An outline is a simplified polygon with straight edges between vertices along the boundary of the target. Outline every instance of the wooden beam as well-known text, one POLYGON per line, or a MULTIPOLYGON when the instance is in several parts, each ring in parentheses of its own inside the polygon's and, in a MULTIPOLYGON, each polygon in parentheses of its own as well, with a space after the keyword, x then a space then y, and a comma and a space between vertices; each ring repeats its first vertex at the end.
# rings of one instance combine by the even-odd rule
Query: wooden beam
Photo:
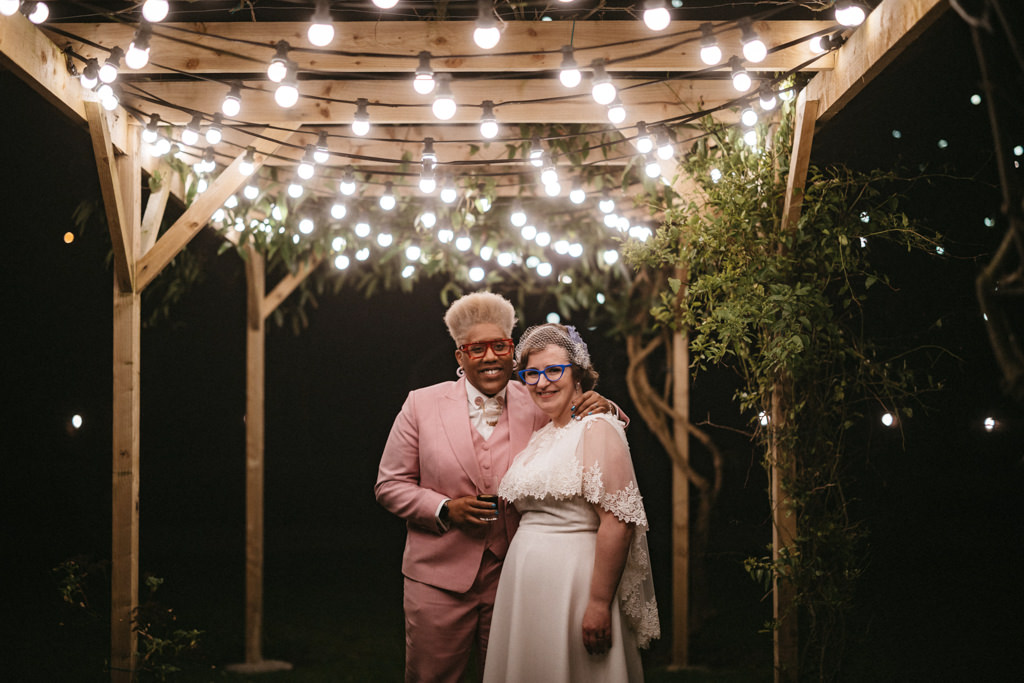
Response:
POLYGON ((323 260, 322 256, 313 255, 298 265, 296 272, 285 275, 274 288, 263 300, 261 304, 261 314, 265 320, 319 265, 323 260))
MULTIPOLYGON (((140 289, 144 289, 208 222, 213 213, 222 206, 226 199, 237 190, 247 178, 239 169, 245 155, 244 151, 224 170, 202 195, 198 196, 182 215, 140 260, 137 269, 138 285, 140 289)), ((262 163, 267 154, 272 154, 280 143, 273 140, 258 139, 253 143, 256 150, 254 160, 256 168, 262 163)))
POLYGON ((162 163, 159 168, 159 184, 157 188, 150 192, 141 226, 141 244, 139 250, 140 255, 146 254, 156 242, 162 222, 168 198, 171 194, 172 177, 177 175, 168 164, 162 163))
MULTIPOLYGON (((572 43, 577 63, 585 70, 596 57, 606 59, 608 71, 696 71, 708 68, 699 58, 700 21, 674 21, 662 34, 654 34, 640 21, 619 20, 563 21, 505 21, 501 43, 493 52, 483 52, 472 40, 474 21, 336 21, 332 49, 306 51, 308 22, 276 22, 162 23, 154 27, 150 63, 136 74, 166 74, 169 69, 198 74, 222 73, 263 76, 278 40, 286 40, 293 48, 289 55, 300 70, 339 73, 405 72, 412 76, 421 50, 433 54, 432 67, 439 72, 527 72, 559 69, 562 59, 559 47, 572 43), (370 57, 331 54, 332 50, 387 55, 370 57), (657 54, 644 54, 668 47, 657 54), (181 44, 182 39, 198 45, 181 44), (236 41, 262 43, 254 45, 236 41)), ((112 23, 59 23, 40 27, 58 44, 70 43, 77 53, 105 60, 107 52, 56 32, 55 28, 106 47, 127 46, 134 36, 135 25, 112 23)), ((835 25, 829 21, 761 21, 752 25, 769 48, 798 41, 835 25)), ((770 72, 789 71, 812 56, 805 43, 772 53, 753 69, 770 72)), ((733 23, 721 28, 717 37, 724 55, 742 54, 739 28, 733 23)), ((831 69, 831 56, 824 56, 808 68, 814 70, 831 69)))
POLYGON ((790 169, 787 180, 787 186, 782 214, 781 227, 784 232, 795 228, 800 215, 807 178, 815 123, 818 110, 818 101, 807 99, 807 93, 805 89, 800 94, 797 101, 790 169))
POLYGON ((810 81, 805 89, 808 99, 820 101, 818 121, 829 121, 949 8, 947 0, 885 0, 867 16, 866 20, 836 53, 835 67, 831 72, 819 73, 810 81))
MULTIPOLYGON (((288 110, 276 104, 271 87, 261 84, 264 89, 243 91, 240 120, 275 125, 298 124, 316 125, 350 124, 355 113, 355 98, 368 98, 371 125, 390 124, 437 124, 429 98, 416 94, 407 82, 391 80, 306 80, 299 82, 300 101, 288 110)), ((588 89, 582 86, 568 92, 556 79, 453 80, 452 89, 458 108, 450 124, 478 124, 481 115, 480 102, 489 99, 495 101, 495 114, 500 124, 536 123, 540 124, 563 123, 608 124, 607 108, 595 103, 588 89)), ((728 80, 673 81, 663 82, 634 79, 618 79, 616 83, 629 120, 642 120, 653 123, 696 113, 701 110, 724 105, 736 99, 737 94, 728 80)), ((165 106, 140 98, 129 89, 124 92, 124 102, 148 113, 158 113, 163 120, 184 126, 192 116, 176 107, 203 112, 218 112, 225 93, 223 85, 207 82, 154 82, 145 85, 145 91, 155 98, 172 103, 177 107, 165 106)))
POLYGON ((134 248, 130 234, 130 221, 122 194, 122 187, 106 114, 98 102, 86 102, 85 107, 93 147, 112 246, 115 277, 123 291, 135 291, 134 255, 130 250, 134 248))
MULTIPOLYGON (((690 482, 685 473, 678 465, 673 465, 672 477, 672 649, 671 666, 677 669, 689 667, 690 617, 690 568, 691 564, 690 541, 690 482)), ((675 332, 672 338, 673 407, 677 416, 673 422, 673 437, 681 460, 688 464, 690 460, 688 420, 690 412, 690 379, 689 342, 687 333, 675 332)), ((683 273, 683 281, 688 280, 683 273)))

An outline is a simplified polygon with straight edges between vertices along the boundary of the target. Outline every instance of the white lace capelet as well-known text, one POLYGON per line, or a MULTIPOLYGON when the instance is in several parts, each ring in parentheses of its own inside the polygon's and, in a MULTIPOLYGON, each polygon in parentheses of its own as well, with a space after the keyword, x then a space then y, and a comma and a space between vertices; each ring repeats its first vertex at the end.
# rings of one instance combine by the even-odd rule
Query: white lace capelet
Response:
POLYGON ((638 489, 625 433, 618 419, 597 413, 558 429, 552 422, 534 433, 525 449, 518 454, 499 486, 498 495, 512 503, 523 497, 565 499, 580 496, 592 504, 599 505, 633 527, 633 534, 619 589, 620 602, 624 613, 637 636, 639 646, 646 649, 652 640, 661 636, 646 536, 648 524, 640 493, 638 489))

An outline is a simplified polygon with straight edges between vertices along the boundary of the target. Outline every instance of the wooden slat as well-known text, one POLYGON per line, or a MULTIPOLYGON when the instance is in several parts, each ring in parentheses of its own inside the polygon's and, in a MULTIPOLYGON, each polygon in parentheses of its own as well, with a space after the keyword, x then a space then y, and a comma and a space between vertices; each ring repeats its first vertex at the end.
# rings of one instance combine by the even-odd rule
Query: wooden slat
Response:
POLYGON ((304 281, 306 277, 314 271, 322 261, 322 256, 312 256, 299 265, 295 273, 290 273, 284 276, 263 300, 261 306, 261 315, 265 319, 304 281))
POLYGON ((97 102, 86 102, 85 109, 88 121, 112 246, 115 276, 123 292, 135 291, 135 260, 133 251, 134 247, 130 233, 130 221, 122 194, 118 168, 106 114, 97 102))
POLYGON ((168 164, 162 164, 159 169, 161 181, 159 187, 149 195, 141 225, 141 244, 139 248, 139 254, 144 255, 152 248, 156 241, 163 218, 168 198, 171 194, 172 178, 175 174, 168 164))
MULTIPOLYGON (((472 40, 474 21, 395 21, 335 22, 335 38, 330 49, 352 53, 384 53, 388 57, 357 57, 293 50, 289 56, 301 69, 340 73, 404 72, 414 74, 418 52, 427 51, 436 57, 431 64, 436 71, 495 72, 554 70, 561 66, 560 46, 573 43, 578 64, 585 69, 596 57, 606 59, 609 71, 694 71, 706 68, 699 58, 700 21, 674 21, 661 35, 648 30, 641 21, 589 21, 514 21, 506 23, 500 45, 490 52, 479 49, 472 40), (682 45, 637 60, 630 57, 689 40, 682 45), (534 54, 501 54, 529 52, 534 54)), ((253 22, 240 21, 223 23, 162 23, 154 28, 150 63, 136 74, 168 73, 162 66, 190 73, 264 74, 277 42, 284 39, 294 48, 311 48, 306 38, 307 22, 253 22), (180 39, 201 44, 202 48, 180 44, 180 39), (240 44, 234 40, 251 41, 260 45, 240 44)), ((828 21, 766 21, 753 24, 769 48, 797 41, 834 25, 828 21)), ((129 45, 136 27, 113 23, 55 24, 51 26, 107 47, 129 45)), ((791 70, 811 56, 808 47, 803 44, 768 55, 764 62, 750 67, 754 70, 778 72, 791 70)), ((739 31, 733 23, 723 28, 717 39, 725 57, 742 54, 739 31)), ((68 41, 78 53, 103 60, 108 53, 51 31, 50 35, 59 46, 68 41)), ((808 68, 813 70, 832 69, 832 57, 827 55, 808 68)))
POLYGON ((826 121, 832 118, 949 8, 947 0, 885 0, 868 15, 866 20, 837 52, 835 67, 831 72, 817 74, 806 86, 807 97, 820 103, 818 115, 819 121, 826 121))
MULTIPOLYGON (((407 83, 399 81, 332 81, 299 81, 300 100, 293 108, 285 109, 277 105, 270 90, 243 90, 241 120, 277 125, 291 122, 312 125, 351 124, 356 105, 332 99, 352 101, 365 96, 370 102, 369 113, 371 124, 438 124, 431 110, 432 99, 415 93, 407 83)), ((500 123, 565 123, 608 124, 607 109, 593 101, 588 88, 581 86, 570 93, 555 79, 496 79, 487 81, 453 81, 452 90, 458 109, 449 123, 479 124, 481 102, 487 99, 495 101, 495 113, 500 123)), ((650 123, 680 117, 700 110, 697 97, 709 108, 732 102, 738 95, 727 80, 681 81, 646 85, 649 81, 625 79, 616 81, 629 120, 644 120, 650 123)), ((209 113, 218 111, 226 91, 223 85, 206 82, 146 83, 145 92, 186 109, 209 113)), ((192 116, 176 108, 155 104, 137 97, 130 90, 125 92, 125 101, 148 113, 156 112, 166 121, 179 125, 185 125, 192 116)))
POLYGON ((806 90, 798 96, 794 129, 794 136, 781 225, 783 231, 795 229, 801 210, 810 159, 814 129, 819 103, 815 100, 808 100, 806 90))
MULTIPOLYGON (((152 249, 139 260, 137 274, 139 289, 144 289, 208 222, 212 214, 223 205, 224 201, 241 187, 247 178, 238 169, 245 155, 243 152, 223 171, 204 193, 195 199, 182 215, 156 243, 152 249)), ((258 139, 254 145, 256 149, 255 162, 256 168, 260 165, 267 154, 273 153, 280 142, 258 139)))

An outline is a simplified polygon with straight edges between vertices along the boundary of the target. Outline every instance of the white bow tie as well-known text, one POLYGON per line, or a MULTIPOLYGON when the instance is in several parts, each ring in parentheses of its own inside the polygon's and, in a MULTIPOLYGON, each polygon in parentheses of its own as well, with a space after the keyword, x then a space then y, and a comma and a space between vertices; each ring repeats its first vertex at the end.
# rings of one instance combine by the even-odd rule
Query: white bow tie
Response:
POLYGON ((474 417, 482 412, 484 419, 488 426, 492 427, 496 426, 500 418, 503 408, 504 400, 501 396, 485 398, 481 396, 476 396, 474 404, 476 409, 472 411, 472 417, 474 417))

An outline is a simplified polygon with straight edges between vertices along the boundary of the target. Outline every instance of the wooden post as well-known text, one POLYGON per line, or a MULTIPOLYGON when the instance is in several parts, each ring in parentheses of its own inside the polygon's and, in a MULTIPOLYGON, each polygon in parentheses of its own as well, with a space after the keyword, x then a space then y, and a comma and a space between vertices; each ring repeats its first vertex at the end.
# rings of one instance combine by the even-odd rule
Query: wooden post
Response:
MULTIPOLYGON (((673 594, 672 669, 689 667, 690 565, 690 486, 688 478, 679 466, 675 465, 673 469, 672 487, 673 505, 673 594)), ((673 407, 677 414, 689 417, 689 363, 688 334, 677 332, 673 334, 673 407)), ((680 458, 685 462, 689 462, 689 431, 684 418, 676 418, 673 431, 680 458)))

